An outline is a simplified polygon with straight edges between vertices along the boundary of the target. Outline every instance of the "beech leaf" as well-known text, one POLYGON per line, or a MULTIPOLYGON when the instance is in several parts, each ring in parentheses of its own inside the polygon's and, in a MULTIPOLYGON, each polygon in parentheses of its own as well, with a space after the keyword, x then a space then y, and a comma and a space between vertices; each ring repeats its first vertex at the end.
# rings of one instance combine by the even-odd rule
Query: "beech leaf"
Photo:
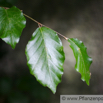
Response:
POLYGON ((0 39, 1 37, 3 41, 4 40, 7 44, 12 45, 10 46, 14 49, 16 45, 19 41, 21 34, 22 31, 25 26, 26 22, 26 21, 25 17, 24 17, 22 12, 17 8, 14 6, 13 7, 9 9, 5 9, 1 7, 0 8, 0 39))
POLYGON ((88 55, 86 49, 87 49, 84 45, 82 41, 80 41, 77 39, 73 38, 69 38, 68 41, 70 43, 70 47, 72 48, 76 61, 76 63, 75 67, 76 71, 77 71, 81 74, 81 78, 84 82, 85 80, 88 86, 89 84, 90 76, 90 72, 89 68, 92 62, 92 60, 88 55))
POLYGON ((28 43, 26 47, 26 51, 25 51, 27 59, 27 64, 30 70, 30 73, 35 76, 38 81, 44 86, 46 86, 51 89, 54 94, 56 91, 57 84, 61 82, 61 77, 63 73, 63 67, 65 56, 64 57, 63 47, 61 42, 58 36, 55 31, 51 30, 50 28, 44 27, 40 27, 38 28, 37 28, 35 32, 33 34, 31 39, 28 43))

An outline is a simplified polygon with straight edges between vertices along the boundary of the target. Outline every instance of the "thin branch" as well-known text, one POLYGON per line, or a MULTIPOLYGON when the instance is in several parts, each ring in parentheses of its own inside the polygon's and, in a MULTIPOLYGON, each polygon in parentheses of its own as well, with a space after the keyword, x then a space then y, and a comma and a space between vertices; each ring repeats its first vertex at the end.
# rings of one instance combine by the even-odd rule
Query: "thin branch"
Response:
MULTIPOLYGON (((65 39, 66 40, 68 40, 68 38, 60 33, 52 29, 54 31, 59 35, 65 39)), ((48 28, 50 27, 45 26, 46 25, 42 25, 48 28)), ((52 28, 50 28, 50 29, 51 29, 52 28)))
MULTIPOLYGON (((37 21, 38 21, 23 13, 24 16, 32 20, 33 21, 37 23, 39 27, 45 26, 45 27, 50 28, 44 25, 37 21)), ((54 30, 59 35, 62 36, 65 40, 68 40, 68 38, 61 34, 60 33, 54 30)), ((10 9, 8 7, 1 7, 5 9, 10 9)), ((22 10, 21 10, 22 11, 22 10)), ((51 28, 50 29, 51 29, 51 28)), ((53 30, 53 29, 52 29, 53 30)))
MULTIPOLYGON (((27 15, 23 13, 23 15, 30 19, 38 24, 39 27, 44 26, 48 28, 49 28, 49 27, 42 24, 36 20, 27 15)), ((68 40, 68 38, 58 32, 54 30, 57 34, 61 36, 66 40, 68 40)), ((51 28, 50 27, 50 29, 51 29, 51 28)), ((53 30, 53 29, 52 28, 52 30, 53 30)))
POLYGON ((23 15, 30 19, 38 24, 42 24, 29 16, 23 13, 23 15))

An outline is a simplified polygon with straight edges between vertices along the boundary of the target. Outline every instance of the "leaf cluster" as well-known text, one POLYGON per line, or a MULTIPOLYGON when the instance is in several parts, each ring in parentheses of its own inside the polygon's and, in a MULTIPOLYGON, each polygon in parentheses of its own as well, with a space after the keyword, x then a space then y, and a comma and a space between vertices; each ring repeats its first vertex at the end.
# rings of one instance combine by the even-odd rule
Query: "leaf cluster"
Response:
POLYGON ((77 40, 79 39, 72 38, 68 38, 57 32, 51 29, 35 20, 25 14, 23 14, 23 12, 14 6, 10 8, 8 8, 0 7, 0 38, 8 44, 14 49, 16 45, 19 41, 22 31, 25 28, 26 24, 26 20, 24 16, 25 16, 36 22, 39 26, 34 32, 32 35, 31 40, 29 40, 27 45, 26 46, 25 52, 27 59, 27 64, 29 68, 31 74, 35 76, 39 83, 40 83, 44 86, 46 86, 51 89, 51 90, 54 94, 56 91, 57 84, 61 82, 61 81, 63 73, 63 66, 65 58, 65 52, 64 54, 62 43, 58 35, 62 36, 65 40, 70 43, 70 46, 73 51, 76 62, 75 68, 81 75, 81 79, 87 83, 89 86, 90 74, 89 68, 92 62, 92 60, 88 55, 85 47, 82 41, 77 40))

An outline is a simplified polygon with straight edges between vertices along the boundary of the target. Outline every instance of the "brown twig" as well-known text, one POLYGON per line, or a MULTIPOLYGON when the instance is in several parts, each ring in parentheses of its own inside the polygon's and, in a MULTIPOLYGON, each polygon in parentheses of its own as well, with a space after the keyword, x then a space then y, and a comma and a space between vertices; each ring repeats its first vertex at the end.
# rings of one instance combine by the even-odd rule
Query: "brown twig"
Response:
MULTIPOLYGON (((45 27, 49 28, 49 27, 42 24, 36 20, 27 15, 23 13, 24 15, 25 16, 38 24, 39 27, 45 26, 45 27)), ((58 32, 54 30, 57 34, 61 36, 66 40, 68 40, 68 38, 58 32)), ((50 27, 50 29, 51 29, 51 28, 50 27)))
MULTIPOLYGON (((23 13, 24 16, 26 16, 28 18, 37 23, 39 27, 45 26, 45 27, 50 28, 44 25, 37 21, 38 21, 23 13)), ((65 40, 68 40, 68 38, 61 34, 60 33, 54 30, 58 35, 62 36, 65 40)), ((1 7, 5 9, 10 9, 8 7, 1 7)), ((22 10, 21 10, 22 11, 22 10)), ((50 29, 51 29, 51 28, 50 29)))

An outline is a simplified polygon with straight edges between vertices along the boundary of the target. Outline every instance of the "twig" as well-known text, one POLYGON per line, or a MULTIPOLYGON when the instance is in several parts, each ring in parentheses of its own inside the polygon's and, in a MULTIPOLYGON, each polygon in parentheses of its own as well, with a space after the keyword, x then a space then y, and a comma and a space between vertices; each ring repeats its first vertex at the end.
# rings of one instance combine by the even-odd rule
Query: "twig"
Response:
MULTIPOLYGON (((23 13, 24 16, 25 16, 38 24, 39 27, 42 27, 43 26, 47 27, 48 29, 49 27, 46 26, 42 24, 36 20, 34 19, 29 16, 23 13)), ((65 36, 54 30, 59 35, 62 36, 65 40, 68 40, 68 38, 64 36, 65 36)), ((10 9, 8 7, 1 7, 5 9, 10 9)), ((22 10, 21 10, 22 11, 22 10)), ((51 28, 50 29, 51 29, 51 28)), ((53 29, 52 29, 53 30, 53 29)))
MULTIPOLYGON (((38 24, 39 27, 44 26, 48 28, 49 28, 49 27, 42 24, 36 20, 27 15, 23 13, 24 15, 25 16, 38 24)), ((68 38, 58 32, 54 30, 57 34, 61 36, 66 40, 68 40, 68 38)), ((51 28, 50 27, 50 29, 51 29, 51 28)), ((52 30, 53 30, 53 29, 52 28, 52 30)))

